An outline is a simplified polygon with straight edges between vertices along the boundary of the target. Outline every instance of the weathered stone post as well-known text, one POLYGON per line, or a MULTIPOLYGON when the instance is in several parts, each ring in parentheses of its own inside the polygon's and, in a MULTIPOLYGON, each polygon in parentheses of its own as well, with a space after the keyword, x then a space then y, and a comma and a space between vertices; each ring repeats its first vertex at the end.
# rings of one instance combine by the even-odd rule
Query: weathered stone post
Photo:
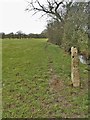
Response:
POLYGON ((71 47, 71 78, 73 86, 74 87, 79 87, 80 85, 80 81, 79 68, 79 62, 78 55, 78 51, 76 47, 71 47))

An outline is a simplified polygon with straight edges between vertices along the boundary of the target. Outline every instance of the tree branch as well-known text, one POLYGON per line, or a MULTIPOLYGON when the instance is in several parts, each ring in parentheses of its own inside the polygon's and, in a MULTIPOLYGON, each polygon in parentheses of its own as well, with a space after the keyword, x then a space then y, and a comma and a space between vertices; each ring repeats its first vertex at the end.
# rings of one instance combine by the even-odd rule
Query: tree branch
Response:
MULTIPOLYGON (((35 12, 35 15, 37 12, 43 12, 49 15, 49 16, 54 16, 54 18, 59 19, 61 22, 63 22, 63 17, 62 14, 60 14, 60 12, 58 11, 58 9, 63 9, 63 8, 60 8, 61 5, 63 5, 64 0, 63 0, 59 2, 57 0, 52 0, 51 2, 50 0, 47 0, 47 6, 44 5, 39 2, 39 0, 37 0, 35 2, 33 0, 31 0, 31 2, 28 2, 29 5, 28 5, 29 7, 26 9, 27 11, 34 11, 35 12), (38 4, 38 7, 37 7, 38 4), (37 11, 37 12, 36 11, 37 11)), ((68 4, 70 7, 71 3, 69 2, 69 4, 68 4)))

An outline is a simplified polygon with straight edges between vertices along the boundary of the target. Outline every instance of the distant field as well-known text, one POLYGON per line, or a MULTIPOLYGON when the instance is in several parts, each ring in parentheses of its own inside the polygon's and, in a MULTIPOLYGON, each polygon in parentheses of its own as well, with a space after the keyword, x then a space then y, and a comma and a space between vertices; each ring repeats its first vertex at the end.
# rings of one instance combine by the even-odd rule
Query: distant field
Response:
POLYGON ((70 76, 70 65, 71 63, 70 56, 57 46, 52 44, 48 43, 46 39, 22 39, 20 40, 16 39, 14 40, 4 39, 2 43, 3 43, 2 50, 3 50, 2 54, 3 60, 3 70, 2 68, 3 75, 2 73, 3 79, 3 118, 29 118, 33 117, 44 118, 50 118, 54 117, 59 118, 87 118, 88 116, 88 74, 87 70, 85 70, 87 66, 85 65, 80 64, 81 86, 80 88, 74 88, 70 85, 71 81, 70 76), (59 83, 54 83, 57 81, 59 83))

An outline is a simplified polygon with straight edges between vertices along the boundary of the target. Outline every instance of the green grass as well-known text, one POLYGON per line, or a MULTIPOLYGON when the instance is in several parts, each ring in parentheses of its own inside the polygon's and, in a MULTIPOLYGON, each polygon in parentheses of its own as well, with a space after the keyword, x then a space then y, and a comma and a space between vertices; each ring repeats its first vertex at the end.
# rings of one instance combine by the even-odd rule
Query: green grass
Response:
POLYGON ((2 118, 2 40, 0 38, 0 118, 2 118))
POLYGON ((33 117, 44 118, 60 117, 65 118, 84 118, 88 117, 88 94, 87 75, 87 71, 85 71, 86 66, 81 64, 80 65, 80 71, 82 88, 73 88, 70 84, 71 81, 70 76, 70 63, 71 65, 70 55, 67 54, 61 49, 57 46, 49 43, 48 44, 46 39, 31 39, 25 40, 27 39, 17 40, 18 39, 12 40, 6 39, 2 41, 3 45, 2 47, 3 51, 2 53, 3 61, 3 70, 2 68, 3 75, 2 73, 3 79, 3 118, 29 118, 33 117), (60 81, 63 83, 62 89, 57 90, 56 88, 52 90, 50 84, 49 85, 51 78, 52 80, 52 76, 50 70, 53 69, 54 73, 54 74, 58 76, 60 81))

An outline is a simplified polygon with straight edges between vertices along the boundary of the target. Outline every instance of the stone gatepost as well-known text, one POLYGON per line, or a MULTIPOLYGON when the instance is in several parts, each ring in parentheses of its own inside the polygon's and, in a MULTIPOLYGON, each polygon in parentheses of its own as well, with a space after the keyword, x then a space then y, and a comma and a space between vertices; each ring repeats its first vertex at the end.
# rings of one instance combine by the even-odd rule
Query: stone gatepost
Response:
POLYGON ((79 68, 79 62, 78 55, 78 51, 76 47, 71 47, 71 78, 73 86, 74 87, 79 87, 80 85, 80 81, 79 68))

